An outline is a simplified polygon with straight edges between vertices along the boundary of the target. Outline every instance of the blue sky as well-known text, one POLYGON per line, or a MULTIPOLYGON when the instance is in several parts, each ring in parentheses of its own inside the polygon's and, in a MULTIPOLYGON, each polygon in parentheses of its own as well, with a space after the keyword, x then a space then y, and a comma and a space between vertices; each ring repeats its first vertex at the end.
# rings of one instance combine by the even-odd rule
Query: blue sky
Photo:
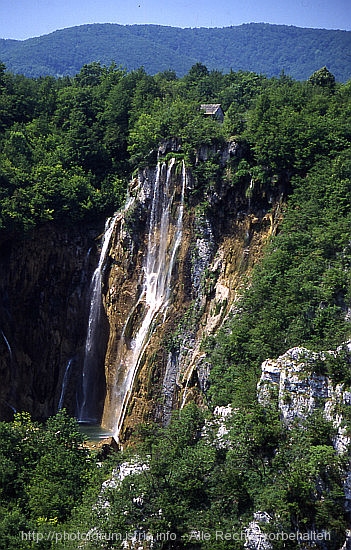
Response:
POLYGON ((55 30, 88 23, 155 24, 183 27, 220 27, 252 22, 262 22, 292 25, 303 27, 338 29, 351 30, 351 0, 177 0, 0 0, 0 38, 24 39, 49 33, 55 30))

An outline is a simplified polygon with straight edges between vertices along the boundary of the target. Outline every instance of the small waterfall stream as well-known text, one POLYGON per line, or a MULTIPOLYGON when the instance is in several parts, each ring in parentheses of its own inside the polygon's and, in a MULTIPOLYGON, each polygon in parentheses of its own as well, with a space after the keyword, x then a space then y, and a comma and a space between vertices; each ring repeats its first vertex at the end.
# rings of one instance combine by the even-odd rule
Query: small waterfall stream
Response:
POLYGON ((3 338, 9 353, 10 359, 12 364, 13 359, 13 355, 11 347, 9 342, 3 331, 3 330, 0 331, 1 333, 3 338))
POLYGON ((99 420, 95 417, 96 397, 96 367, 98 362, 99 334, 101 328, 100 324, 102 312, 102 277, 113 231, 117 214, 107 220, 104 233, 99 261, 93 275, 90 287, 90 307, 82 374, 82 380, 81 395, 79 400, 77 417, 80 422, 89 422, 93 423, 99 420))
POLYGON ((177 194, 177 188, 172 181, 175 159, 167 166, 158 164, 153 192, 148 235, 147 249, 144 264, 144 274, 143 287, 139 298, 131 312, 125 324, 117 354, 117 369, 113 396, 111 402, 112 412, 115 419, 113 428, 115 438, 118 442, 120 432, 126 413, 134 382, 142 359, 155 327, 158 317, 162 314, 166 316, 171 294, 171 280, 178 249, 182 238, 184 199, 186 184, 186 172, 184 162, 182 170, 182 187, 177 206, 174 210, 177 194))
POLYGON ((67 363, 62 383, 60 397, 57 410, 59 411, 63 408, 64 400, 66 395, 66 391, 68 386, 70 374, 71 369, 73 361, 72 357, 67 363))
POLYGON ((15 408, 10 402, 16 402, 16 393, 14 380, 15 378, 15 368, 16 366, 14 361, 13 352, 11 346, 7 337, 2 329, 0 329, 1 334, 5 343, 9 355, 11 370, 11 381, 10 385, 11 389, 10 393, 8 397, 8 401, 3 400, 4 403, 11 409, 13 413, 17 412, 15 408))

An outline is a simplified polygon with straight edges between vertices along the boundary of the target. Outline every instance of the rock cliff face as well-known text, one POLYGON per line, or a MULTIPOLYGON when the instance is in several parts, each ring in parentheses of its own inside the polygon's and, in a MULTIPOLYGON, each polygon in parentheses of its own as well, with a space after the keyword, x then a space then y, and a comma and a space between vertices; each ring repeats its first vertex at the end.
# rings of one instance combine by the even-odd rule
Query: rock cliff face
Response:
POLYGON ((69 409, 71 414, 75 414, 75 384, 79 376, 77 370, 81 361, 80 357, 86 334, 87 312, 86 295, 94 265, 97 260, 98 252, 95 241, 103 227, 89 227, 63 228, 48 225, 37 230, 22 240, 8 240, 1 244, 0 261, 0 374, 2 383, 0 389, 0 419, 11 419, 14 411, 28 410, 35 418, 44 418, 56 412, 60 402, 69 409), (70 360, 70 365, 66 378, 67 395, 61 395, 63 380, 70 360))
MULTIPOLYGON (((189 399, 200 402, 208 384, 209 368, 201 346, 204 337, 215 332, 234 308, 253 266, 260 258, 267 239, 275 232, 280 220, 284 189, 274 184, 247 190, 242 185, 231 186, 228 160, 244 155, 240 145, 229 143, 221 150, 203 147, 196 153, 195 166, 214 159, 223 170, 223 178, 202 182, 179 160, 171 159, 172 155, 179 157, 180 145, 175 139, 160 146, 158 167, 144 168, 130 184, 129 203, 116 216, 101 275, 103 308, 96 346, 102 359, 93 362, 88 381, 96 387, 87 396, 95 395, 94 417, 102 420, 104 426, 115 430, 118 423, 118 436, 121 441, 127 440, 137 423, 150 419, 167 424, 173 409, 183 406, 189 399)), ((0 389, 0 418, 9 420, 15 410, 27 410, 36 418, 44 418, 55 413, 59 407, 67 407, 69 414, 76 414, 82 399, 81 391, 84 386, 84 369, 90 301, 89 290, 93 272, 98 264, 104 220, 100 226, 67 228, 49 225, 38 229, 21 242, 7 241, 1 244, 0 269, 0 371, 3 383, 0 389)))
MULTIPOLYGON (((345 510, 350 518, 351 510, 351 465, 349 459, 349 455, 351 439, 347 424, 344 419, 344 415, 351 403, 351 389, 343 384, 336 383, 326 373, 326 364, 331 361, 335 365, 339 366, 343 363, 349 367, 350 361, 351 341, 334 351, 313 352, 304 348, 292 348, 275 360, 268 359, 261 365, 262 373, 257 387, 258 391, 258 399, 261 404, 268 405, 272 400, 277 401, 282 420, 289 429, 294 423, 300 423, 315 411, 320 410, 326 420, 332 422, 334 428, 333 445, 337 454, 348 458, 348 467, 344 477, 345 510)), ((349 547, 351 538, 348 532, 345 547, 349 547)))
MULTIPOLYGON (((277 358, 264 361, 261 366, 261 374, 257 387, 257 396, 259 403, 265 407, 277 405, 281 420, 288 431, 298 426, 304 431, 305 422, 315 411, 320 411, 326 420, 332 423, 333 429, 332 443, 336 454, 342 458, 342 472, 341 481, 344 493, 344 506, 349 526, 351 514, 351 475, 350 448, 351 440, 348 425, 351 401, 351 388, 332 379, 331 372, 336 380, 340 375, 340 370, 349 370, 351 359, 351 342, 347 342, 335 350, 316 352, 300 347, 293 348, 277 358)), ((273 549, 274 545, 268 535, 274 533, 276 526, 270 531, 266 524, 274 524, 275 518, 264 511, 256 511, 251 521, 245 529, 245 542, 243 546, 252 550, 273 549)), ((216 407, 213 418, 208 422, 203 431, 203 437, 207 437, 207 425, 215 436, 211 441, 216 447, 224 449, 232 448, 228 435, 233 417, 240 411, 229 405, 225 407, 216 407)), ((341 550, 351 548, 351 531, 345 530, 345 542, 341 550)), ((321 540, 315 546, 321 548, 330 548, 321 540)), ((305 548, 303 541, 296 540, 297 547, 305 548)), ((316 483, 317 489, 323 486, 323 482, 317 478, 316 483)), ((316 489, 315 498, 323 499, 316 489)), ((298 536, 298 529, 293 536, 298 536)), ((280 452, 278 447, 275 452, 280 452)))
POLYGON ((326 420, 332 421, 336 432, 333 442, 336 452, 342 454, 348 450, 351 441, 344 425, 342 414, 339 412, 341 407, 351 405, 351 391, 342 384, 335 384, 332 379, 325 374, 323 367, 328 360, 335 360, 345 351, 351 351, 351 342, 335 351, 319 352, 313 352, 304 348, 292 348, 275 360, 268 359, 262 365, 262 372, 258 387, 258 398, 260 403, 265 405, 272 399, 277 399, 282 420, 287 426, 291 426, 294 421, 304 420, 317 409, 322 410, 326 420))
MULTIPOLYGON (((264 245, 281 220, 282 189, 257 191, 257 196, 247 199, 244 189, 232 187, 226 180, 209 185, 206 190, 196 188, 196 182, 191 172, 187 169, 181 237, 169 283, 170 294, 162 313, 153 318, 147 341, 138 358, 137 373, 129 388, 118 436, 121 441, 127 439, 136 424, 152 418, 166 424, 173 409, 183 406, 187 400, 201 401, 202 390, 207 388, 208 366, 201 345, 204 337, 217 331, 241 294, 253 265, 260 259, 264 245)), ((113 429, 116 423, 115 407, 116 393, 124 383, 119 374, 122 345, 124 355, 133 353, 147 307, 143 298, 150 223, 157 169, 142 170, 131 184, 130 193, 133 199, 117 220, 110 251, 110 268, 104 299, 104 305, 109 324, 109 339, 105 363, 105 373, 107 389, 102 425, 113 429)), ((171 185, 174 190, 174 200, 171 206, 173 221, 167 239, 169 244, 174 240, 175 222, 180 205, 182 178, 181 161, 165 164, 160 160, 160 171, 171 170, 171 185)), ((231 155, 241 154, 233 145, 226 147, 221 154, 219 162, 225 163, 231 155)), ((206 159, 213 151, 200 150, 201 158, 206 159)), ((169 151, 165 145, 161 153, 169 151)))

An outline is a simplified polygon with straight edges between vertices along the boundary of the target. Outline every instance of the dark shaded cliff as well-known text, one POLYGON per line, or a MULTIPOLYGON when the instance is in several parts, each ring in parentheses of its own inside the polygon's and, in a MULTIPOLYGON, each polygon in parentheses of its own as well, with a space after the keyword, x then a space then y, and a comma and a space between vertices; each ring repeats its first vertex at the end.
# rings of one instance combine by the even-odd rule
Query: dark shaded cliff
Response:
POLYGON ((72 415, 75 411, 74 388, 86 335, 87 311, 86 297, 98 253, 95 240, 104 227, 79 226, 67 228, 50 225, 46 225, 34 231, 23 239, 13 239, 2 242, 0 250, 0 369, 1 377, 0 400, 0 415, 3 420, 11 418, 14 410, 27 410, 36 418, 46 417, 56 412, 60 401, 63 378, 70 359, 71 364, 67 394, 64 404, 72 415))

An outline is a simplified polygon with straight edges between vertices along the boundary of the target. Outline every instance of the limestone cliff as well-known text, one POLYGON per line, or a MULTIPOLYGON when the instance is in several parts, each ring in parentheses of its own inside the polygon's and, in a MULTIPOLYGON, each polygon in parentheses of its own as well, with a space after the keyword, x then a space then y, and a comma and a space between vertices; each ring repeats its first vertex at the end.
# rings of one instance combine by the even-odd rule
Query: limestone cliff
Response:
MULTIPOLYGON (((272 400, 277 402, 282 420, 289 430, 295 423, 300 424, 313 413, 317 410, 321 411, 325 419, 332 423, 334 429, 333 444, 336 453, 347 458, 344 479, 345 510, 350 518, 351 510, 351 465, 349 459, 350 446, 351 440, 348 426, 349 410, 351 403, 351 389, 344 383, 336 383, 327 368, 328 363, 336 367, 333 374, 337 378, 339 374, 340 367, 344 366, 349 369, 350 359, 351 341, 333 351, 313 352, 304 348, 292 348, 275 360, 269 359, 264 362, 261 367, 261 376, 257 386, 259 402, 266 407, 272 400)), ((348 532, 345 547, 349 544, 351 539, 348 532)))
POLYGON ((336 451, 340 454, 345 453, 348 449, 351 441, 346 428, 340 408, 351 405, 351 391, 343 384, 335 383, 330 376, 327 376, 325 365, 328 361, 350 361, 341 354, 350 352, 351 342, 334 351, 320 352, 313 352, 304 348, 292 348, 275 360, 268 359, 261 365, 262 373, 258 385, 258 400, 265 406, 273 397, 277 398, 282 421, 288 426, 293 424, 295 420, 300 421, 305 419, 317 409, 322 410, 326 419, 333 422, 336 433, 333 441, 336 451))
MULTIPOLYGON (((351 341, 334 350, 315 352, 302 347, 291 348, 278 358, 265 360, 261 366, 261 375, 257 385, 257 400, 265 408, 277 406, 282 424, 288 433, 298 426, 302 434, 306 429, 306 420, 319 411, 326 421, 330 422, 332 427, 332 442, 336 456, 340 457, 340 486, 343 490, 345 515, 350 526, 351 508, 351 478, 350 447, 351 441, 349 427, 351 396, 350 388, 345 382, 341 383, 337 381, 342 371, 349 371, 351 358, 351 341)), ((280 529, 280 517, 275 515, 274 508, 270 515, 265 511, 256 511, 251 521, 245 529, 245 543, 242 547, 254 550, 264 549, 269 550, 275 547, 269 535, 280 529)), ((221 449, 232 448, 229 434, 233 423, 233 419, 240 411, 229 405, 225 407, 216 407, 212 419, 206 423, 202 436, 210 443, 221 449), (208 437, 207 433, 212 433, 212 439, 208 437)), ((322 492, 324 480, 318 474, 315 479, 316 488, 313 499, 322 502, 324 498, 322 492)), ((350 531, 346 529, 342 549, 345 550, 350 547, 351 539, 350 531)), ((330 548, 328 544, 321 542, 315 547, 330 548)), ((275 456, 279 456, 282 451, 278 446, 275 450, 275 456)), ((306 548, 302 542, 295 547, 306 548)), ((289 476, 284 480, 289 485, 289 476)), ((289 445, 293 448, 294 442, 290 441, 289 445)), ((290 462, 285 468, 291 467, 290 462)), ((328 463, 323 466, 329 468, 328 463)), ((280 477, 276 476, 276 483, 280 477)), ((293 536, 297 535, 298 529, 293 536)))
MULTIPOLYGON (((246 284, 253 265, 260 259, 265 244, 271 234, 275 232, 280 220, 284 188, 277 186, 255 189, 255 196, 249 196, 244 187, 230 185, 230 178, 224 176, 221 181, 211 182, 202 189, 191 170, 187 167, 181 242, 176 252, 176 259, 169 283, 170 295, 166 306, 153 322, 148 340, 138 360, 137 373, 128 391, 127 403, 119 436, 123 442, 136 424, 149 419, 167 423, 172 410, 181 406, 189 399, 201 401, 203 391, 207 388, 208 366, 200 344, 205 336, 218 330, 226 317, 235 307, 236 302, 246 284)), ((130 186, 131 200, 128 207, 118 215, 110 251, 110 268, 104 300, 104 305, 109 323, 109 339, 105 363, 107 390, 102 424, 113 429, 115 421, 115 396, 120 384, 117 373, 121 362, 120 349, 124 346, 124 354, 133 348, 146 309, 142 296, 145 283, 145 258, 147 254, 150 222, 157 169, 147 168, 140 171, 130 186)), ((181 161, 173 162, 171 178, 175 196, 171 209, 174 219, 180 202, 181 174, 181 161)), ((228 144, 225 149, 216 153, 218 161, 224 168, 229 158, 242 153, 236 145, 228 144)), ((213 155, 215 151, 203 149, 198 154, 197 162, 202 162, 213 155)), ((161 155, 169 152, 167 146, 163 146, 159 160, 163 171, 170 165, 161 155)), ((168 237, 168 243, 174 239, 174 221, 168 237)))

